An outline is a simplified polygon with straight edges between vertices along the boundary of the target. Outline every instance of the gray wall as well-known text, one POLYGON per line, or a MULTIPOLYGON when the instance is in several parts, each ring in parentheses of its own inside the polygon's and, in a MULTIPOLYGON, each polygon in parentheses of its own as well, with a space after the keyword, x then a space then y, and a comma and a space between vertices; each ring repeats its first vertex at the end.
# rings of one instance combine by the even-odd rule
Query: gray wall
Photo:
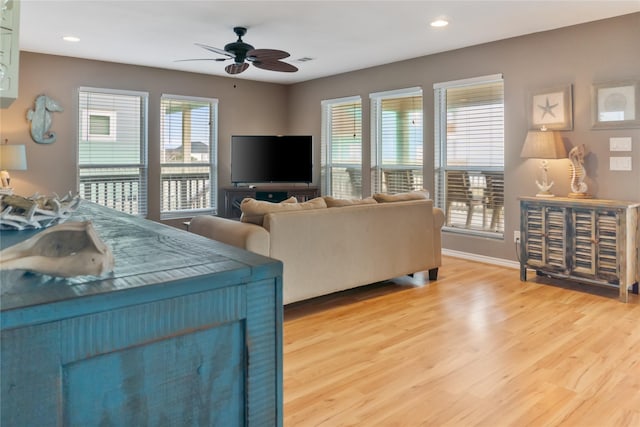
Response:
MULTIPOLYGON (((1 139, 8 138, 11 143, 26 143, 29 171, 13 172, 14 186, 19 194, 65 192, 76 188, 75 93, 79 86, 149 91, 149 159, 159 159, 159 101, 162 93, 219 98, 219 185, 229 185, 230 135, 236 133, 312 133, 315 141, 314 164, 320 165, 320 100, 361 94, 363 101, 363 135, 366 143, 369 139, 369 93, 421 85, 424 92, 425 153, 433 153, 433 83, 498 73, 503 73, 505 82, 506 128, 505 241, 444 233, 444 248, 511 260, 517 259, 511 237, 519 225, 518 196, 536 194, 533 178, 538 168, 538 161, 520 159, 519 153, 527 131, 527 94, 531 91, 573 83, 574 105, 574 130, 562 133, 568 147, 584 143, 591 152, 586 160, 591 190, 598 198, 640 200, 640 129, 591 130, 591 83, 640 78, 640 13, 476 46, 288 86, 119 64, 21 52, 19 98, 7 109, 0 110, 1 139), (25 115, 37 95, 42 92, 55 99, 65 108, 65 113, 54 113, 52 130, 57 132, 59 141, 49 146, 32 143, 25 115), (609 137, 630 135, 633 139, 632 161, 633 172, 609 172, 609 137)), ((555 160, 551 166, 555 193, 561 195, 569 193, 568 160, 555 160)), ((158 193, 160 170, 152 161, 149 170, 150 194, 158 193)), ((433 165, 428 161, 425 170, 425 185, 433 190, 433 165)), ((151 198, 149 209, 151 219, 159 219, 159 199, 151 198)), ((314 182, 319 183, 319 170, 316 166, 314 182)), ((370 159, 369 152, 365 150, 365 159, 370 159)))
POLYGON ((145 91, 149 93, 148 113, 149 159, 149 219, 159 220, 159 187, 160 179, 159 158, 160 98, 163 93, 177 95, 217 98, 219 102, 219 166, 218 177, 220 186, 230 185, 230 136, 234 133, 257 133, 280 134, 287 132, 287 86, 229 78, 65 57, 21 52, 20 63, 19 96, 8 109, 0 109, 2 142, 7 137, 12 144, 22 143, 27 145, 28 170, 12 172, 13 186, 18 194, 29 195, 35 192, 64 194, 76 188, 77 89, 81 86, 126 90, 145 91), (63 113, 53 113, 51 130, 57 133, 57 141, 49 145, 37 144, 31 140, 25 112, 33 107, 34 100, 40 94, 45 94, 59 102, 64 109, 63 113))
MULTIPOLYGON (((527 102, 529 92, 573 84, 574 131, 561 132, 567 149, 584 143, 591 152, 586 159, 590 191, 599 198, 640 201, 640 129, 591 130, 591 83, 640 78, 640 12, 611 19, 490 43, 297 84, 292 86, 289 101, 290 127, 293 131, 314 130, 314 140, 320 142, 321 100, 360 94, 363 102, 363 140, 367 143, 370 137, 369 93, 415 86, 423 87, 425 117, 424 122, 425 153, 433 153, 434 140, 433 87, 435 83, 499 73, 504 75, 505 89, 505 241, 499 241, 444 232, 443 241, 444 248, 510 260, 516 260, 512 231, 519 229, 519 195, 533 195, 538 191, 533 179, 539 168, 539 161, 520 159, 520 151, 528 129, 527 102), (632 156, 632 172, 609 171, 609 137, 632 136, 633 152, 616 154, 632 156)), ((552 160, 551 177, 556 183, 552 190, 558 195, 567 195, 570 190, 569 160, 552 160)), ((425 166, 425 186, 433 191, 433 164, 430 159, 425 166)), ((316 164, 319 164, 319 143, 316 147, 316 164)), ((315 170, 317 181, 320 170, 315 170)), ((370 158, 367 151, 365 161, 370 158)))

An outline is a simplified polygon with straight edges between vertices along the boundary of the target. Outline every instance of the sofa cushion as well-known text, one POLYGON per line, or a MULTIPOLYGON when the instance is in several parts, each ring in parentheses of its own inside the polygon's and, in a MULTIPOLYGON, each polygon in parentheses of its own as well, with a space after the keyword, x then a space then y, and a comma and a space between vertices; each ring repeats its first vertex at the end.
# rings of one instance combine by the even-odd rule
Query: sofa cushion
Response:
POLYGON ((418 191, 413 191, 409 192, 392 194, 378 193, 374 194, 373 197, 378 203, 384 203, 413 200, 429 199, 429 192, 426 190, 420 190, 418 191))
POLYGON ((299 210, 319 209, 327 207, 326 203, 322 197, 318 197, 308 201, 299 203, 290 201, 290 199, 277 203, 256 200, 252 198, 247 198, 243 199, 240 205, 241 212, 242 212, 240 220, 243 222, 251 223, 259 225, 263 225, 263 219, 265 214, 275 212, 299 210))
POLYGON ((342 199, 336 198, 329 196, 324 196, 324 199, 328 208, 349 206, 367 204, 377 204, 377 201, 373 197, 369 197, 362 199, 342 199))
POLYGON ((292 196, 280 202, 281 203, 298 203, 298 201, 296 197, 294 196, 292 196))

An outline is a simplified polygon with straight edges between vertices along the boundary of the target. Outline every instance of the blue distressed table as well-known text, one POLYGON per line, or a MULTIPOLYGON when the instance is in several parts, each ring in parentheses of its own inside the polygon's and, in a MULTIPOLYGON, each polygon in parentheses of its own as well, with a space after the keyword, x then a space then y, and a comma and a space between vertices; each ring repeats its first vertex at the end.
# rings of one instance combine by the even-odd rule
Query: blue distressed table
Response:
MULTIPOLYGON (((103 277, 85 276, 64 279, 18 271, 0 271, 1 370, 0 375, 0 426, 225 426, 282 426, 282 266, 280 262, 213 241, 191 233, 128 215, 84 201, 69 221, 91 219, 97 232, 114 253, 115 271, 103 277)), ((0 231, 0 247, 5 248, 25 239, 38 231, 0 231)))

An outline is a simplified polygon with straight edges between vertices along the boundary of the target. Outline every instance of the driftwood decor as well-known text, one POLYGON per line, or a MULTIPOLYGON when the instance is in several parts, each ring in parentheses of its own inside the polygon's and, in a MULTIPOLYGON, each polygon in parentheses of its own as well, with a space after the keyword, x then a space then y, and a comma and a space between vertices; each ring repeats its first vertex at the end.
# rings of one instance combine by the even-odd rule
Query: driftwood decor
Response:
POLYGON ((112 271, 114 266, 114 257, 109 247, 101 240, 90 221, 70 222, 51 227, 22 242, 0 251, 0 270, 23 270, 60 277, 71 277, 83 275, 94 275, 99 276, 112 271))
POLYGON ((36 194, 30 197, 26 197, 15 195, 0 195, 0 229, 14 229, 21 230, 31 228, 39 229, 48 227, 65 221, 76 209, 81 201, 78 195, 74 196, 69 193, 62 198, 56 195, 49 197, 36 194))

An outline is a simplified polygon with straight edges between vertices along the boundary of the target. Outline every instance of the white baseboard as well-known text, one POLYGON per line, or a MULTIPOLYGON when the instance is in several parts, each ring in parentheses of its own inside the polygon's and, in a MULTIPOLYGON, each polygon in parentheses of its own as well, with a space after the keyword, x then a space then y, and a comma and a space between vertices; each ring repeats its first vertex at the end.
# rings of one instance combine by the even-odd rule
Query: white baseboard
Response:
POLYGON ((498 258, 491 257, 470 253, 442 248, 442 255, 465 259, 484 263, 496 265, 509 268, 517 269, 521 268, 519 262, 515 261, 498 258))

